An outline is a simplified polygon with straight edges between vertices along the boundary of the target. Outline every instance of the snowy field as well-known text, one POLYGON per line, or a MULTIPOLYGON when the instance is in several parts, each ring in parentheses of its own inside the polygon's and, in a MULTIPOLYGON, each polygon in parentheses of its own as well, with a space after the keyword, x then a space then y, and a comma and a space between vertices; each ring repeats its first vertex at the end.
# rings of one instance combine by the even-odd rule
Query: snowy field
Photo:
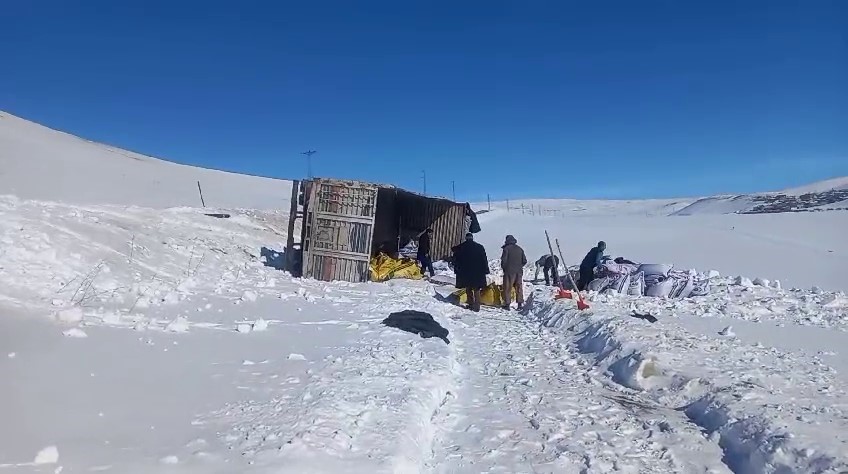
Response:
POLYGON ((834 238, 828 243, 827 218, 813 226, 803 220, 828 214, 785 215, 822 233, 816 240, 831 249, 810 248, 790 240, 739 239, 747 218, 762 235, 778 224, 755 216, 731 216, 737 229, 719 228, 711 234, 686 227, 687 217, 643 218, 636 233, 613 232, 638 224, 638 219, 605 227, 605 216, 572 228, 570 220, 493 212, 481 216, 482 240, 494 258, 504 232, 511 231, 533 256, 543 248, 542 227, 566 241, 570 259, 600 235, 609 241, 612 253, 724 271, 711 296, 675 301, 591 294, 590 313, 577 313, 570 301, 553 301, 549 289, 539 288, 524 313, 490 311, 474 314, 440 301, 429 283, 351 284, 297 280, 261 262, 262 247, 278 251, 284 243, 285 214, 234 210, 231 219, 216 219, 190 208, 159 210, 110 206, 76 206, 5 198, 0 199, 0 278, 3 282, 0 375, 8 382, 0 398, 0 469, 11 472, 193 472, 825 472, 848 468, 844 448, 848 431, 847 308, 838 271, 848 249, 834 238), (381 326, 389 312, 405 309, 426 310, 450 331, 450 345, 381 326), (733 284, 735 274, 783 278, 783 289, 733 284), (654 324, 629 316, 633 310, 658 317, 654 324), (811 267, 801 265, 805 255, 823 257, 811 267), (712 248, 723 248, 729 258, 709 258, 712 248), (704 248, 703 254, 674 241, 682 235, 688 244, 704 248), (655 244, 650 241, 675 230, 677 234, 655 244), (761 258, 743 252, 758 245, 761 258), (757 266, 779 257, 783 265, 757 266))
POLYGON ((816 286, 831 290, 848 291, 848 211, 747 215, 639 216, 629 215, 625 204, 620 215, 586 215, 579 217, 530 216, 500 208, 481 215, 480 220, 484 229, 483 242, 489 249, 499 247, 507 233, 515 235, 528 253, 537 256, 548 252, 543 230, 548 229, 552 237, 559 238, 565 258, 570 265, 579 264, 586 252, 600 240, 607 242, 609 255, 624 257, 637 262, 668 263, 683 268, 695 268, 703 271, 716 270, 725 275, 741 275, 781 281, 785 286, 806 289, 816 286))
MULTIPOLYGON (((551 289, 526 283, 530 301, 523 311, 472 313, 441 300, 445 290, 423 281, 355 284, 294 279, 274 267, 286 239, 287 206, 275 206, 277 189, 289 183, 223 174, 217 208, 232 215, 227 220, 207 216, 175 180, 151 202, 147 194, 114 186, 115 173, 131 175, 140 164, 121 155, 115 169, 104 168, 85 199, 74 200, 74 189, 23 187, 34 176, 22 168, 14 189, 0 182, 0 369, 0 473, 333 473, 608 473, 795 473, 848 471, 848 283, 848 212, 753 215, 667 216, 693 200, 629 202, 549 202, 565 212, 530 216, 500 208, 479 216, 483 230, 478 239, 495 259, 505 234, 514 233, 532 261, 546 250, 543 229, 560 239, 569 264, 575 264, 598 239, 607 240, 610 255, 714 272, 710 296, 674 300, 588 293, 590 311, 578 312, 571 300, 555 300, 551 289), (450 332, 448 344, 381 325, 388 313, 407 309, 426 311, 450 332), (654 323, 634 315, 653 315, 654 323)), ((30 153, 30 147, 7 153, 19 135, 0 135, 4 165, 30 153)), ((155 161, 149 175, 165 184, 171 164, 155 161)), ((38 156, 61 157, 66 148, 56 145, 38 156)), ((186 180, 204 172, 187 168, 186 180)))

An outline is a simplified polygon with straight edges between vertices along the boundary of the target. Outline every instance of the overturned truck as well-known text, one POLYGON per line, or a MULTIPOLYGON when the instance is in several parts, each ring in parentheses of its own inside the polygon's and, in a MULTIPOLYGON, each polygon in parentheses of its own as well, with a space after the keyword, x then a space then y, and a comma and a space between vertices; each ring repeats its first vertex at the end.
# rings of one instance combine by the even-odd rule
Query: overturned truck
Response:
POLYGON ((294 274, 326 281, 337 280, 355 282, 369 281, 369 261, 380 252, 394 255, 411 240, 416 239, 422 231, 432 227, 434 233, 431 243, 431 255, 434 260, 449 259, 452 247, 463 241, 465 233, 480 231, 477 219, 469 204, 425 196, 388 185, 346 180, 318 178, 294 183, 286 253, 288 267, 294 274), (296 242, 295 235, 300 223, 300 241, 296 242))

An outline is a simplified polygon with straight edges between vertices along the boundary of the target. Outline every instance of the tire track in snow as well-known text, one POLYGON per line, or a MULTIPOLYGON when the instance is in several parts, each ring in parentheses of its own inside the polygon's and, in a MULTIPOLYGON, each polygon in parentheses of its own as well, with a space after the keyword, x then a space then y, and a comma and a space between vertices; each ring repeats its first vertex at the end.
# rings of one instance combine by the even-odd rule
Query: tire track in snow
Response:
MULTIPOLYGON (((196 424, 213 426, 219 429, 218 449, 242 470, 255 470, 259 472, 356 472, 369 473, 420 472, 431 451, 436 430, 434 422, 456 383, 453 348, 436 339, 427 339, 383 326, 381 322, 390 312, 413 308, 429 312, 443 323, 450 311, 432 298, 427 287, 413 283, 394 287, 375 287, 375 291, 352 297, 352 306, 358 314, 355 324, 363 326, 359 341, 313 365, 298 379, 296 385, 286 384, 265 399, 246 399, 198 417, 196 424)), ((304 286, 320 288, 321 283, 307 282, 304 286)))
POLYGON ((478 313, 463 312, 462 321, 454 324, 452 331, 458 363, 463 367, 464 378, 454 400, 449 401, 436 419, 440 429, 427 470, 434 473, 487 472, 729 472, 721 460, 721 449, 705 437, 677 411, 663 409, 592 377, 590 365, 581 358, 561 351, 538 327, 532 314, 478 313))

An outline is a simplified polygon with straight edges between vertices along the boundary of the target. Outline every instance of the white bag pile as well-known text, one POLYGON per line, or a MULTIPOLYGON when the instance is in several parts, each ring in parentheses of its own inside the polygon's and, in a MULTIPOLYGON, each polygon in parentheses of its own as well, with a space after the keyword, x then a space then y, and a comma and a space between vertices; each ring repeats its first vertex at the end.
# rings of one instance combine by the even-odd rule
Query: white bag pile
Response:
POLYGON ((622 264, 610 262, 606 262, 596 269, 596 279, 589 283, 587 289, 600 292, 636 296, 643 296, 669 298, 684 298, 698 296, 707 296, 710 292, 710 277, 700 275, 694 270, 683 271, 674 269, 671 264, 622 264))

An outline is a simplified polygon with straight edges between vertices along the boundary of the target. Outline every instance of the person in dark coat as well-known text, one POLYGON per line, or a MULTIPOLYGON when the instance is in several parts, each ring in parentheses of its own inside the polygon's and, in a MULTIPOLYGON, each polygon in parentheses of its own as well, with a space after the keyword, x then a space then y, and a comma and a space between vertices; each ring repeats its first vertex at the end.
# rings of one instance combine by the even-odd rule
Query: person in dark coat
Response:
POLYGON ((431 277, 433 277, 435 272, 432 264, 431 253, 431 238, 433 234, 433 229, 429 228, 422 232, 419 236, 417 254, 417 260, 420 264, 422 268, 422 272, 428 271, 431 277))
POLYGON ((465 242, 453 247, 453 262, 456 275, 456 287, 466 290, 469 309, 476 312, 480 310, 480 292, 487 285, 486 276, 489 272, 488 261, 484 246, 473 241, 473 236, 470 232, 465 235, 465 242))
POLYGON ((511 301, 511 290, 515 288, 516 294, 516 301, 520 310, 524 303, 523 292, 523 268, 527 263, 526 255, 523 249, 517 245, 517 241, 515 237, 511 235, 507 235, 505 239, 505 243, 502 247, 501 267, 504 273, 503 278, 503 297, 504 309, 509 309, 511 301))
POLYGON ((550 286, 552 280, 555 286, 559 284, 560 281, 558 273, 559 258, 554 255, 546 254, 536 261, 536 272, 534 277, 534 281, 538 279, 539 270, 542 269, 544 274, 546 285, 550 286))
POLYGON ((584 258, 580 265, 580 275, 578 283, 578 290, 583 291, 594 278, 594 269, 601 264, 606 245, 605 241, 600 241, 597 246, 591 249, 584 258))

